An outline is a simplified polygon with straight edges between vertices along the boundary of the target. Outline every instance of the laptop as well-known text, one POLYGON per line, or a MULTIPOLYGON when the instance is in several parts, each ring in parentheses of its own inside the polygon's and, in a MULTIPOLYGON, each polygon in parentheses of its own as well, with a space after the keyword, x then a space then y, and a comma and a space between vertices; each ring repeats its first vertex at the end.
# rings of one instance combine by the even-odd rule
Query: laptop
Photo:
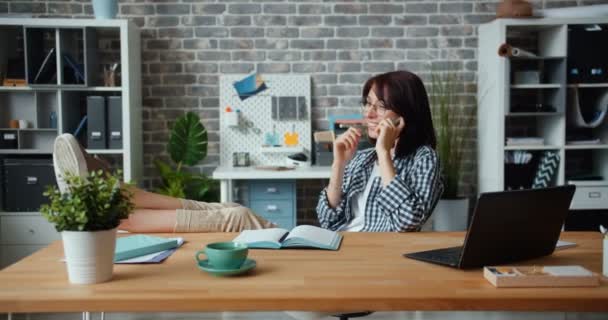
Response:
POLYGON ((480 194, 463 246, 403 254, 409 258, 439 264, 462 269, 504 264, 548 255, 552 254, 558 241, 562 226, 566 218, 575 189, 574 185, 536 189, 485 193, 480 194))

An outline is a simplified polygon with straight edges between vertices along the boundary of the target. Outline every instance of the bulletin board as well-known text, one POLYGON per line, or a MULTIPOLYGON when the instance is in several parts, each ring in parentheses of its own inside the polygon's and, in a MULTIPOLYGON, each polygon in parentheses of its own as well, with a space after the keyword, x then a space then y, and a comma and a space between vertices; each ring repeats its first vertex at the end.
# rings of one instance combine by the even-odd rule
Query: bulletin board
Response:
POLYGON ((267 88, 262 91, 243 100, 239 96, 233 84, 249 75, 226 75, 220 77, 220 165, 231 166, 233 163, 233 154, 237 152, 249 152, 250 166, 265 165, 285 165, 287 155, 303 151, 310 160, 311 152, 311 83, 309 75, 270 75, 260 74, 267 88), (267 133, 277 133, 280 147, 270 147, 266 145, 267 139, 267 133), (285 134, 293 135, 294 131, 298 136, 298 142, 296 146, 287 147, 284 142, 285 134), (230 116, 227 111, 227 106, 234 112, 239 109, 238 126, 229 121, 230 116), (296 109, 286 107, 293 103, 298 104, 296 109))

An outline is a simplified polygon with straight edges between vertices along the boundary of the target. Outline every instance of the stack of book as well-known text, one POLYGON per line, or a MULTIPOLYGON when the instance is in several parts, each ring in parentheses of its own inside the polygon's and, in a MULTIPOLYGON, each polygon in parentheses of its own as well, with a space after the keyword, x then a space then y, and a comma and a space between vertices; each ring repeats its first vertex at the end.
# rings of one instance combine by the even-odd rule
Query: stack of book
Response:
POLYGON ((521 145, 525 146, 532 145, 536 146, 537 145, 544 145, 544 138, 536 137, 507 137, 506 145, 510 146, 517 145, 521 145))
POLYGON ((132 235, 118 238, 116 242, 115 256, 114 261, 121 264, 130 263, 157 263, 161 262, 171 255, 177 248, 183 244, 183 238, 165 238, 146 235, 132 235))

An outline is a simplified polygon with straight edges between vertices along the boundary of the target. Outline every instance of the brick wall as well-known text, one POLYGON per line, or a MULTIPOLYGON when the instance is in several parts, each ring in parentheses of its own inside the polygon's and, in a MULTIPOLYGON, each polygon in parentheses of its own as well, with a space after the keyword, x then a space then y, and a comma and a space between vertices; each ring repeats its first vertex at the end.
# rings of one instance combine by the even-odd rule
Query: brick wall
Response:
MULTIPOLYGON (((328 1, 284 0, 268 1, 124 0, 120 2, 120 17, 132 19, 142 30, 143 113, 145 172, 144 186, 154 187, 158 178, 151 159, 165 153, 165 144, 171 122, 185 111, 198 111, 210 133, 209 156, 199 169, 209 173, 218 163, 218 141, 219 95, 218 80, 220 74, 259 72, 264 73, 308 73, 313 77, 312 110, 313 129, 327 129, 327 115, 357 112, 360 90, 364 81, 373 74, 398 69, 409 69, 427 79, 431 68, 456 70, 464 80, 462 97, 469 106, 474 107, 476 89, 477 25, 493 19, 497 1, 456 0, 394 1, 328 1)), ((64 0, 42 1, 0 0, 0 14, 10 13, 57 17, 91 17, 92 10, 89 0, 64 0)), ((475 128, 468 128, 471 135, 464 178, 466 194, 475 191, 475 128)), ((606 3, 606 0, 533 0, 534 7, 545 8, 606 3)), ((301 207, 309 213, 314 204, 317 192, 309 192, 309 187, 318 188, 323 183, 311 181, 301 187, 301 207)), ((315 219, 308 214, 300 218, 315 219)))

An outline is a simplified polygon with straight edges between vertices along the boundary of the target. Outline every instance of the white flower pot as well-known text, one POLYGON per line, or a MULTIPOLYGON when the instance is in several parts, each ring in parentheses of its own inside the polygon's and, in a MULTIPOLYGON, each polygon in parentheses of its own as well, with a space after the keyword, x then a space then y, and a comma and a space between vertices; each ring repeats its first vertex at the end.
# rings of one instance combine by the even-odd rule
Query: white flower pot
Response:
POLYGON ((110 280, 112 277, 114 261, 114 255, 116 243, 116 228, 111 230, 86 232, 72 231, 62 231, 62 236, 69 281, 74 284, 90 284, 104 282, 110 280))
POLYGON ((433 222, 433 230, 438 231, 463 231, 467 230, 468 224, 468 218, 469 198, 464 198, 462 199, 440 199, 431 217, 433 222))
POLYGON ((116 17, 118 10, 118 0, 92 0, 94 14, 96 19, 112 19, 116 17))

